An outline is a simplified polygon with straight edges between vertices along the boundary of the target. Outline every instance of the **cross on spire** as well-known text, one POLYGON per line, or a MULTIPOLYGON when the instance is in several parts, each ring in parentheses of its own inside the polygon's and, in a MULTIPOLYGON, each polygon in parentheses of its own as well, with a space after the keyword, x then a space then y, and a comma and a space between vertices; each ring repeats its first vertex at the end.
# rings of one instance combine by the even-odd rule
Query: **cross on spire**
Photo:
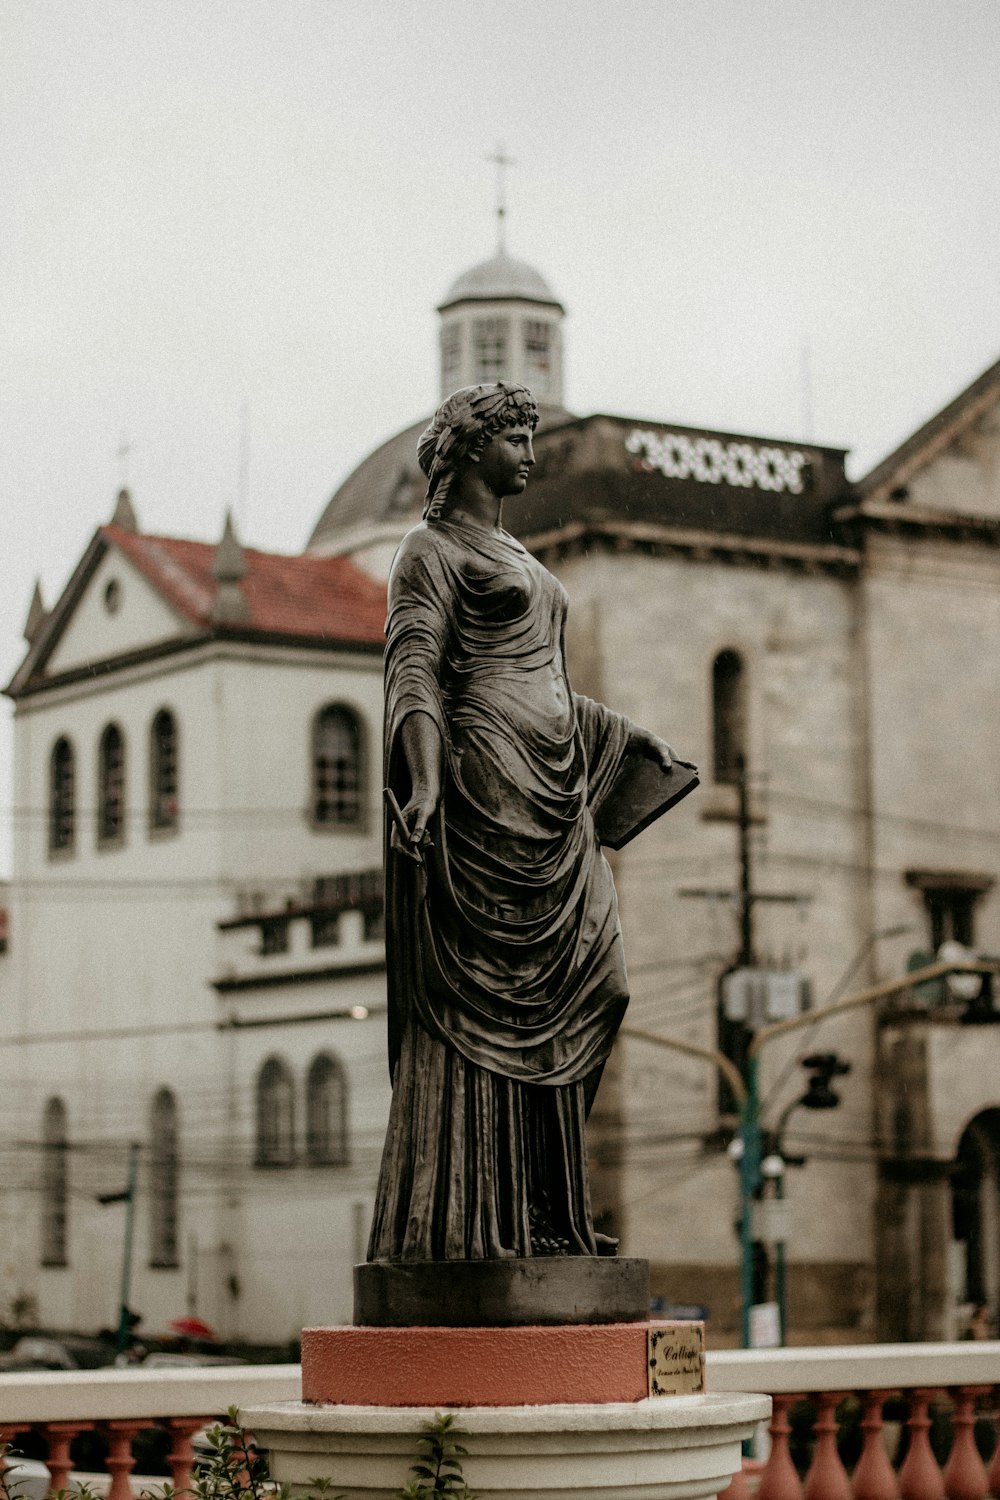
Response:
POLYGON ((506 217, 507 213, 506 192, 506 169, 516 164, 515 160, 507 155, 503 143, 498 143, 496 150, 485 159, 496 165, 497 171, 497 204, 496 208, 497 226, 497 245, 498 253, 504 253, 506 249, 506 217))
POLYGON ((116 455, 119 461, 120 477, 120 486, 127 489, 129 481, 129 460, 132 450, 132 444, 127 433, 123 431, 122 437, 116 455))

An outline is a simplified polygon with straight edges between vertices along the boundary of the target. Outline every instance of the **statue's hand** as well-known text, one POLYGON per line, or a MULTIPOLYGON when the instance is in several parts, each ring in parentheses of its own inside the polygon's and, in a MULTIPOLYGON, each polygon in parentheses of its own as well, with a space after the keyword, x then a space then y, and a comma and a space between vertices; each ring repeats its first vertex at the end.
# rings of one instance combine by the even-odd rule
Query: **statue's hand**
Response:
POLYGON ((671 746, 657 736, 646 730, 636 727, 632 731, 630 743, 631 748, 653 760, 666 771, 670 770, 674 762, 696 770, 692 763, 681 760, 671 746))
POLYGON ((394 823, 390 846, 400 852, 419 859, 422 850, 433 846, 427 827, 437 809, 441 793, 432 789, 416 789, 401 811, 400 824, 394 823))

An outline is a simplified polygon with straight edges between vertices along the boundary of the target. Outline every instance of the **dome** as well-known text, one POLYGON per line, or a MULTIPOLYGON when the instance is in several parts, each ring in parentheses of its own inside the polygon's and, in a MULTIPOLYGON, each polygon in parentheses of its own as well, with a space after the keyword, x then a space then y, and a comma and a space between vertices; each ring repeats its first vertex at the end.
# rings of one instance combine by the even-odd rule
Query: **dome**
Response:
MULTIPOLYGON (((328 501, 307 543, 307 550, 322 553, 338 549, 344 538, 372 526, 395 525, 400 535, 420 518, 427 482, 419 467, 416 456, 417 441, 431 419, 432 414, 395 434, 364 459, 341 484, 328 501)), ((559 406, 541 407, 538 431, 542 432, 572 419, 571 414, 559 406)))
POLYGON ((418 519, 427 482, 418 467, 416 455, 417 441, 430 420, 428 416, 391 437, 363 460, 342 483, 329 500, 307 543, 307 550, 314 550, 337 544, 340 539, 355 528, 405 516, 418 519))
POLYGON ((502 250, 492 257, 473 266, 461 274, 453 283, 438 308, 439 313, 460 302, 472 300, 525 300, 562 308, 560 303, 540 273, 527 263, 510 257, 502 250))

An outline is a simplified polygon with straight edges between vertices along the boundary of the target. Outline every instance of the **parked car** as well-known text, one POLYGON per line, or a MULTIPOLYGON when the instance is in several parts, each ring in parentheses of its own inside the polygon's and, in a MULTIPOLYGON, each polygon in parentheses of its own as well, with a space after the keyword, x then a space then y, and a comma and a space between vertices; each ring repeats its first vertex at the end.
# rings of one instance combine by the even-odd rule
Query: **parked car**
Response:
POLYGON ((45 1335, 25 1335, 18 1339, 9 1353, 0 1355, 0 1371, 47 1370, 52 1371, 99 1368, 113 1364, 115 1350, 111 1345, 99 1339, 91 1339, 78 1336, 52 1337, 45 1335))

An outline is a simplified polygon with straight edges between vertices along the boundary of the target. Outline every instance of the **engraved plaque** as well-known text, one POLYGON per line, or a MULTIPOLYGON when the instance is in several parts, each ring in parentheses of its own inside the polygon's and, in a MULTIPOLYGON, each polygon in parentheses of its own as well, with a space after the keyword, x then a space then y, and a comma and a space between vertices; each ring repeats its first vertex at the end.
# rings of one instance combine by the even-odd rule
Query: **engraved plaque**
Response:
POLYGON ((675 1322, 649 1326, 647 1336, 648 1362, 648 1389, 650 1397, 702 1394, 705 1388, 704 1375, 704 1324, 700 1322, 675 1322))

